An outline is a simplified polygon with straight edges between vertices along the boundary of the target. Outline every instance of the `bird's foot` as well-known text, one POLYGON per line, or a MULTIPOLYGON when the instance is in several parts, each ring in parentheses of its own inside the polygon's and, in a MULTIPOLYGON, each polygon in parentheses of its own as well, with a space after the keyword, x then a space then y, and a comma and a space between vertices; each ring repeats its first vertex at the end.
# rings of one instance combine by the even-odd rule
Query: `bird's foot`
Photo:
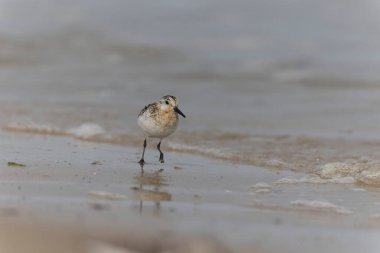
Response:
POLYGON ((159 162, 164 163, 164 155, 161 153, 159 158, 159 162))
POLYGON ((146 163, 145 162, 143 158, 142 157, 138 163, 142 166, 146 163))

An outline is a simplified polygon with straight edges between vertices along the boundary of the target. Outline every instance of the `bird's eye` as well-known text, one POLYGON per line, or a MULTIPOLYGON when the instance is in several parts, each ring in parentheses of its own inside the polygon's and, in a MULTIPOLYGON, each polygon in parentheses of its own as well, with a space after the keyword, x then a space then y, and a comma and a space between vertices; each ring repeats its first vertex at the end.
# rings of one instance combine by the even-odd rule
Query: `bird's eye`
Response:
POLYGON ((167 101, 164 102, 168 105, 169 105, 169 102, 167 101))

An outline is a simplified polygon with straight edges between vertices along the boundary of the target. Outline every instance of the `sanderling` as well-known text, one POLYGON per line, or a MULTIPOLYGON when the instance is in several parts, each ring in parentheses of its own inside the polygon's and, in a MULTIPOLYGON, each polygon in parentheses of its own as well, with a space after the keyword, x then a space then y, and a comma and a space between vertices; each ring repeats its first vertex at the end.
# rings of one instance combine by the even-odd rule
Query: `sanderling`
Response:
POLYGON ((142 166, 144 163, 144 155, 147 143, 147 139, 148 137, 161 139, 156 147, 160 153, 159 161, 164 164, 164 155, 160 148, 161 143, 162 139, 168 136, 173 133, 176 129, 178 124, 178 113, 185 118, 186 117, 177 107, 178 103, 175 97, 170 95, 166 95, 158 101, 148 105, 144 107, 141 111, 138 116, 138 124, 142 129, 145 135, 143 147, 143 151, 142 156, 139 162, 142 166))

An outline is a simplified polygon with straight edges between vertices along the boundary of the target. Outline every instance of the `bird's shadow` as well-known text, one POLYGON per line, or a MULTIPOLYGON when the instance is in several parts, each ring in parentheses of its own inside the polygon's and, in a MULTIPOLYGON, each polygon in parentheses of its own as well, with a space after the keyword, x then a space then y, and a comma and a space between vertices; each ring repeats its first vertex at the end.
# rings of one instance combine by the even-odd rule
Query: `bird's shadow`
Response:
POLYGON ((136 199, 139 201, 139 206, 138 210, 141 215, 143 214, 144 202, 154 202, 155 204, 152 212, 156 215, 159 215, 161 211, 161 202, 168 201, 172 201, 172 195, 168 192, 163 190, 164 187, 168 185, 167 178, 164 173, 164 169, 160 168, 156 169, 153 171, 144 171, 144 164, 140 164, 140 171, 134 175, 134 183, 138 186, 134 186, 135 194, 136 199))

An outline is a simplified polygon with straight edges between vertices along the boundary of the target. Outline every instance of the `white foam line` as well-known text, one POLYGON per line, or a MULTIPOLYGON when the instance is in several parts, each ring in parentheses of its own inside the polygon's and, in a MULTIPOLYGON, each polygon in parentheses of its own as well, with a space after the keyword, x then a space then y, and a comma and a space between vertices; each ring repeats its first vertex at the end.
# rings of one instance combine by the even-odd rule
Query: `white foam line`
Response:
POLYGON ((171 148, 175 150, 193 152, 197 152, 202 154, 211 155, 218 157, 225 157, 226 155, 225 153, 220 150, 213 148, 207 148, 199 146, 194 146, 185 144, 181 144, 169 142, 166 144, 171 148))
POLYGON ((272 184, 299 184, 303 183, 316 184, 326 184, 330 183, 339 184, 353 184, 357 181, 352 177, 341 177, 328 179, 324 179, 314 176, 316 177, 312 177, 292 178, 283 178, 276 181, 272 184))
POLYGON ((348 209, 344 207, 336 205, 326 201, 314 200, 306 200, 300 199, 291 202, 291 205, 299 207, 308 208, 312 210, 320 211, 331 212, 342 214, 350 214, 353 212, 348 209))
POLYGON ((90 138, 98 135, 102 135, 105 134, 105 130, 100 126, 98 124, 90 123, 85 123, 81 125, 80 126, 69 129, 67 132, 72 135, 78 138, 90 138))

